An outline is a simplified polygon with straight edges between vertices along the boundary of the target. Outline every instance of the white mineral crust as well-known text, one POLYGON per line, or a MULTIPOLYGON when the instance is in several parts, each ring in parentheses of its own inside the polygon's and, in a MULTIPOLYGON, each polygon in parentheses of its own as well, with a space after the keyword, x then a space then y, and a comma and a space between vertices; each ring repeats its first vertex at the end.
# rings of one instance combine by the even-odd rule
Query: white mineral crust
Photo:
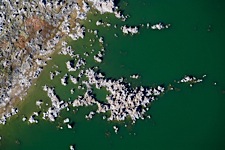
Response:
POLYGON ((115 8, 114 3, 114 1, 112 0, 89 0, 87 1, 93 2, 93 6, 102 14, 109 12, 107 13, 113 13, 115 8))

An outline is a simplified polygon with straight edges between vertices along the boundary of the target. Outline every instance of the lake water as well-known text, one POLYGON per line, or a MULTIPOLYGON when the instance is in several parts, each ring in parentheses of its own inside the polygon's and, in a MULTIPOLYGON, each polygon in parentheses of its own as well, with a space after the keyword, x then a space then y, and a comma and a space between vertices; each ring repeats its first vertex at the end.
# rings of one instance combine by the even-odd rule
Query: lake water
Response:
MULTIPOLYGON (((127 122, 108 122, 102 119, 103 114, 97 115, 91 120, 86 120, 84 116, 91 110, 96 109, 93 107, 79 108, 79 112, 74 107, 68 112, 63 110, 59 119, 53 123, 42 120, 37 124, 31 125, 21 121, 22 115, 25 114, 28 116, 39 109, 35 106, 35 101, 41 99, 49 101, 45 92, 41 91, 44 84, 55 86, 56 93, 64 100, 73 99, 83 91, 78 92, 73 95, 68 94, 70 89, 75 86, 70 83, 65 87, 61 87, 60 78, 66 73, 65 62, 72 59, 68 57, 55 54, 37 81, 37 85, 32 87, 25 101, 20 104, 20 113, 14 117, 4 126, 0 126, 0 134, 3 138, 0 142, 0 150, 48 150, 52 149, 63 150, 67 150, 71 144, 75 144, 78 150, 88 150, 92 149, 107 150, 122 150, 126 149, 133 150, 145 150, 149 149, 154 150, 163 150, 167 149, 180 150, 225 150, 225 144, 225 30, 224 26, 225 20, 225 1, 219 0, 185 0, 181 1, 177 0, 172 1, 166 0, 121 0, 118 4, 125 14, 131 15, 126 22, 122 22, 111 15, 97 15, 89 14, 92 23, 84 22, 85 28, 96 29, 99 31, 99 35, 104 37, 106 53, 102 64, 99 65, 92 60, 88 60, 88 67, 95 66, 99 66, 100 72, 104 72, 107 78, 116 78, 125 77, 127 82, 131 82, 133 86, 154 86, 162 84, 166 86, 170 84, 176 87, 176 90, 167 92, 151 104, 151 108, 147 113, 151 115, 152 119, 138 120, 134 126, 127 122), (160 31, 156 31, 141 26, 139 34, 133 36, 121 34, 120 25, 137 25, 149 23, 153 23, 163 22, 171 24, 171 28, 160 31), (186 75, 193 75, 201 78, 205 73, 207 75, 203 82, 190 87, 186 84, 176 84, 173 80, 179 80, 186 75), (74 129, 68 129, 64 126, 65 129, 61 130, 57 128, 67 116, 75 123, 74 129), (59 65, 59 69, 62 73, 52 82, 49 78, 49 72, 54 71, 53 64, 59 65), (112 23, 111 27, 96 26, 95 22, 100 19, 112 23), (135 80, 131 80, 129 76, 136 73, 140 74, 142 78, 135 80), (118 134, 114 134, 113 125, 118 125, 120 128, 118 134), (117 30, 112 26, 117 23, 117 30), (113 36, 116 33, 118 37, 113 36), (127 127, 123 126, 127 123, 127 127)), ((70 43, 77 53, 81 53, 91 50, 89 39, 94 36, 87 33, 85 39, 70 43)), ((103 102, 107 91, 96 91, 96 98, 103 102)), ((100 49, 99 44, 94 44, 93 49, 100 49)))

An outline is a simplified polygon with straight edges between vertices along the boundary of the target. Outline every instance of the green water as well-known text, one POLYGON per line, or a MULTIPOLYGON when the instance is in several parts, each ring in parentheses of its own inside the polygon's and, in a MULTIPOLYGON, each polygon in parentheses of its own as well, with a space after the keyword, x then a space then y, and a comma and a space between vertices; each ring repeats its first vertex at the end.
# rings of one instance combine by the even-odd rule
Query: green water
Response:
MULTIPOLYGON (((34 111, 39 111, 35 104, 35 100, 42 99, 47 102, 50 100, 46 97, 46 93, 42 91, 41 86, 45 84, 50 84, 56 87, 56 92, 62 100, 74 99, 79 93, 72 95, 68 94, 69 90, 74 87, 71 83, 66 87, 59 86, 61 77, 66 73, 65 62, 71 58, 64 56, 59 56, 55 54, 39 78, 36 86, 32 87, 29 94, 24 102, 19 105, 21 113, 13 118, 4 126, 0 126, 0 134, 2 137, 0 144, 0 150, 48 150, 52 149, 63 150, 69 149, 69 145, 75 144, 78 150, 84 150, 96 149, 103 150, 120 150, 124 149, 135 150, 163 150, 167 149, 176 150, 225 150, 225 75, 225 31, 224 27, 225 19, 225 2, 221 0, 185 0, 181 1, 177 0, 172 1, 166 0, 143 0, 139 1, 131 0, 121 0, 119 4, 125 14, 129 14, 130 18, 125 22, 121 22, 111 15, 107 20, 104 15, 91 16, 93 22, 89 24, 85 23, 86 27, 99 30, 99 35, 103 36, 105 40, 106 55, 103 62, 99 67, 101 71, 105 73, 107 78, 117 78, 124 77, 135 86, 143 85, 148 86, 153 86, 161 84, 167 85, 171 83, 179 90, 174 91, 170 91, 159 97, 157 101, 153 102, 148 113, 153 118, 144 120, 138 120, 135 125, 127 123, 128 127, 124 127, 124 122, 119 123, 102 120, 103 114, 98 114, 91 120, 86 120, 84 116, 95 107, 79 108, 79 112, 73 107, 69 112, 63 111, 60 118, 56 122, 52 123, 41 120, 39 124, 35 125, 29 125, 21 121, 22 115, 25 114, 29 115, 34 111), (96 27, 95 21, 100 19, 119 25, 138 25, 144 23, 157 23, 161 21, 171 24, 171 29, 160 31, 155 31, 144 28, 140 28, 140 34, 133 36, 124 36, 119 29, 110 28, 96 27), (191 88, 185 84, 175 84, 173 80, 178 80, 187 74, 200 77, 204 74, 208 75, 203 82, 195 85, 191 88), (67 115, 76 126, 72 129, 67 129, 59 130, 57 127, 67 115), (49 71, 54 71, 53 64, 57 64, 61 73, 53 82, 49 80, 49 71), (138 73, 142 76, 137 80, 132 80, 128 78, 131 74, 138 73), (114 134, 112 126, 116 124, 120 126, 120 130, 118 134, 114 134), (118 34, 118 38, 114 37, 114 33, 118 34), (207 31, 211 25, 211 32, 207 31), (212 84, 217 81, 217 85, 212 84)), ((72 44, 76 52, 81 54, 85 51, 91 50, 88 42, 92 35, 87 34, 85 39, 72 44)), ((107 91, 96 91, 97 99, 102 99, 107 91)), ((89 67, 98 65, 91 60, 88 60, 89 67)), ((100 47, 97 43, 94 48, 99 49, 100 47)))

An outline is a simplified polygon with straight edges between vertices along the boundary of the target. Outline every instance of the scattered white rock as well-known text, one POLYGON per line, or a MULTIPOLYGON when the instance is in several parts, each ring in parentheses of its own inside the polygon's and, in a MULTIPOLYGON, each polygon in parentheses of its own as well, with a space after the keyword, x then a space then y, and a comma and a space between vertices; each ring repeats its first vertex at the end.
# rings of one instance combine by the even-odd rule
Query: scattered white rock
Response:
POLYGON ((24 116, 22 119, 23 122, 27 120, 26 116, 25 118, 24 116))
POLYGON ((114 3, 114 1, 112 0, 89 0, 87 1, 93 2, 93 6, 102 14, 107 13, 113 13, 115 8, 114 3))
POLYGON ((38 120, 35 120, 34 116, 33 115, 31 116, 30 117, 28 121, 29 123, 33 124, 34 123, 38 123, 38 120))
POLYGON ((96 25, 99 26, 99 25, 103 25, 102 21, 96 21, 96 25))
POLYGON ((164 87, 159 86, 156 88, 145 88, 143 87, 131 88, 130 85, 123 82, 123 78, 116 80, 105 79, 104 75, 100 73, 95 73, 93 69, 87 69, 85 73, 85 74, 89 81, 85 82, 85 83, 87 87, 87 92, 83 95, 85 96, 78 96, 78 98, 74 100, 73 105, 73 107, 96 105, 98 106, 98 108, 96 112, 91 113, 85 117, 87 118, 91 118, 93 114, 94 113, 104 113, 108 111, 110 111, 111 115, 108 119, 109 121, 112 120, 119 120, 117 121, 124 120, 128 116, 130 116, 134 123, 136 119, 144 119, 143 115, 148 109, 146 108, 151 101, 155 100, 155 96, 157 96, 164 92, 164 87), (99 89, 104 87, 109 93, 106 97, 107 103, 104 104, 100 103, 94 99, 92 92, 91 85, 95 85, 95 88, 99 89))
POLYGON ((89 120, 90 119, 92 119, 95 114, 92 110, 88 115, 85 116, 85 118, 89 120))
POLYGON ((54 73, 52 72, 50 72, 50 79, 53 80, 54 78, 54 73))
POLYGON ((69 149, 70 147, 70 150, 75 150, 75 146, 74 145, 70 145, 69 149))
MULTIPOLYGON (((180 83, 192 83, 190 84, 198 83, 203 81, 203 79, 197 79, 196 77, 192 76, 187 76, 187 74, 184 78, 177 82, 180 83)), ((204 75, 203 77, 205 77, 204 75)))
POLYGON ((102 62, 102 58, 99 57, 95 55, 94 58, 94 60, 100 63, 102 62))
POLYGON ((64 119, 63 123, 69 123, 70 119, 69 121, 69 118, 65 118, 67 119, 64 119))
POLYGON ((78 79, 74 77, 71 75, 70 74, 70 79, 73 84, 77 84, 78 83, 78 79))
POLYGON ((47 112, 43 112, 43 119, 49 119, 51 121, 55 121, 55 120, 58 116, 60 111, 63 109, 68 107, 68 103, 63 101, 60 101, 57 96, 56 96, 54 92, 54 88, 51 88, 45 85, 44 87, 43 85, 43 90, 47 92, 48 97, 50 98, 52 103, 51 106, 52 107, 49 107, 47 112))
POLYGON ((63 77, 62 79, 61 77, 61 84, 64 86, 68 85, 67 84, 67 80, 68 76, 66 73, 63 77))
POLYGON ((36 100, 36 105, 40 108, 42 107, 40 106, 44 103, 43 102, 42 100, 38 100, 37 102, 36 100))
POLYGON ((131 75, 130 78, 134 79, 138 79, 139 77, 139 75, 137 74, 133 74, 135 75, 131 75))
POLYGON ((152 24, 151 29, 155 30, 159 30, 166 29, 170 27, 170 24, 164 25, 166 24, 160 23, 154 25, 153 26, 152 24))
POLYGON ((0 119, 0 124, 5 125, 7 121, 7 119, 14 115, 15 115, 20 111, 16 108, 12 108, 8 111, 10 112, 5 112, 0 119))
POLYGON ((72 129, 72 125, 68 124, 67 125, 68 129, 72 129))
POLYGON ((122 15, 120 11, 116 11, 114 12, 115 16, 116 18, 117 16, 117 18, 122 20, 123 21, 127 21, 125 20, 129 17, 127 16, 122 15))
POLYGON ((118 133, 119 128, 117 126, 113 126, 113 128, 116 134, 118 133))
POLYGON ((71 89, 70 92, 72 94, 74 94, 74 89, 71 89))
POLYGON ((88 4, 89 3, 87 3, 84 1, 82 1, 83 5, 82 9, 87 13, 90 9, 90 8, 88 4))
POLYGON ((101 37, 100 36, 99 41, 102 45, 104 41, 103 42, 103 37, 101 37))
POLYGON ((129 34, 129 33, 133 35, 133 34, 137 34, 138 32, 138 27, 128 27, 125 25, 121 27, 122 32, 125 34, 129 34))

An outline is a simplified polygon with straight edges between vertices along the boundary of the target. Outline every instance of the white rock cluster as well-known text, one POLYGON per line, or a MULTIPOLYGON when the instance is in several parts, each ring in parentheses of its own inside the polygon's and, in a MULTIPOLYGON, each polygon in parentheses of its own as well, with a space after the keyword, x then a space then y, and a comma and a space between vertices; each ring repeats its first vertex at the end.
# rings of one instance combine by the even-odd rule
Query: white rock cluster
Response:
POLYGON ((74 72, 78 70, 83 66, 87 64, 86 63, 85 59, 81 58, 82 59, 78 59, 77 62, 73 68, 74 63, 73 65, 74 62, 72 61, 67 61, 66 64, 67 70, 70 72, 74 72))
POLYGON ((74 145, 71 145, 69 146, 70 150, 75 150, 75 149, 74 145))
POLYGON ((138 79, 140 76, 137 74, 133 74, 135 75, 131 75, 130 78, 134 79, 138 79))
POLYGON ((24 116, 22 119, 23 122, 27 120, 26 116, 25 118, 24 116))
POLYGON ((113 13, 115 8, 114 3, 114 1, 112 0, 88 0, 88 1, 93 3, 93 7, 98 10, 101 14, 108 13, 113 13))
POLYGON ((94 60, 100 63, 102 62, 104 53, 100 51, 99 52, 98 54, 94 56, 94 60))
MULTIPOLYGON (((37 78, 40 74, 43 69, 42 67, 38 67, 34 73, 33 78, 37 78)), ((32 84, 28 82, 26 82, 28 83, 26 84, 30 86, 32 84)), ((19 81, 23 81, 24 80, 25 82, 26 78, 23 79, 19 81)))
POLYGON ((75 90, 72 88, 70 91, 71 94, 74 94, 75 90))
POLYGON ((14 115, 15 115, 20 111, 16 108, 11 108, 10 112, 6 113, 3 115, 2 116, 0 119, 0 124, 1 124, 5 125, 7 121, 7 119, 14 115))
MULTIPOLYGON (((107 119, 110 120, 119 120, 117 121, 124 120, 128 116, 130 116, 133 121, 140 118, 144 119, 144 114, 148 108, 147 109, 148 103, 149 105, 151 101, 155 100, 155 97, 160 95, 164 91, 164 87, 159 86, 156 88, 147 88, 141 87, 135 88, 131 88, 130 85, 123 82, 123 78, 116 80, 105 79, 105 77, 100 73, 95 73, 93 69, 86 69, 85 74, 88 79, 86 83, 87 89, 87 91, 84 96, 78 96, 78 98, 74 100, 73 105, 74 107, 83 106, 95 105, 99 106, 95 113, 104 113, 110 110, 111 114, 111 116, 107 119), (91 86, 95 86, 96 89, 105 88, 110 94, 106 96, 107 103, 101 103, 96 100, 93 96, 91 86)), ((94 114, 94 112, 86 116, 89 120, 94 114)))
POLYGON ((99 39, 99 43, 103 44, 104 40, 103 37, 100 37, 99 39))
POLYGON ((102 62, 102 59, 99 57, 95 55, 94 58, 94 60, 100 63, 102 62))
MULTIPOLYGON (((70 120, 71 119, 67 118, 63 120, 63 123, 66 124, 68 129, 72 129, 73 127, 73 125, 69 124, 70 120)), ((58 128, 63 129, 62 125, 61 127, 58 128)))
POLYGON ((95 114, 92 110, 88 115, 85 116, 85 118, 89 120, 90 119, 92 119, 95 114))
POLYGON ((113 126, 113 128, 116 134, 118 133, 119 128, 117 126, 113 126))
POLYGON ((96 102, 96 100, 95 100, 93 95, 91 93, 87 92, 83 95, 85 96, 78 96, 78 98, 74 100, 72 104, 73 106, 73 107, 88 106, 94 105, 96 102))
POLYGON ((84 1, 82 1, 83 5, 82 9, 87 13, 90 9, 90 6, 88 5, 89 4, 84 1))
POLYGON ((159 30, 166 29, 170 27, 170 24, 166 25, 162 23, 158 23, 158 24, 153 25, 152 24, 151 29, 155 30, 159 30))
MULTIPOLYGON (((28 122, 32 124, 34 123, 38 123, 38 120, 34 118, 39 115, 37 112, 34 112, 29 118, 28 122)), ((23 119, 25 122, 25 117, 23 119)))
POLYGON ((137 34, 138 32, 138 27, 128 27, 125 25, 121 27, 122 32, 125 34, 129 34, 129 33, 133 35, 133 34, 137 34))
MULTIPOLYGON (((197 79, 197 78, 193 76, 189 76, 187 74, 184 78, 177 82, 180 83, 190 83, 191 88, 192 86, 192 84, 198 83, 203 81, 203 79, 197 79)), ((205 75, 203 75, 203 78, 207 76, 205 75)))
POLYGON ((35 121, 34 116, 31 116, 28 121, 30 121, 28 122, 32 124, 33 123, 38 123, 38 120, 36 120, 35 121))
POLYGON ((69 118, 67 118, 63 120, 63 123, 69 123, 70 119, 69 121, 69 118))
POLYGON ((77 84, 78 83, 78 79, 75 77, 71 75, 70 74, 70 79, 73 84, 77 84))
POLYGON ((72 64, 72 62, 71 61, 67 61, 66 64, 66 66, 69 72, 76 71, 76 69, 71 66, 72 64))
POLYGON ((57 77, 60 73, 60 72, 56 70, 57 71, 51 72, 50 73, 50 79, 53 80, 56 75, 57 77))
POLYGON ((61 50, 58 54, 63 55, 69 55, 70 57, 74 57, 74 50, 70 47, 72 46, 67 46, 67 42, 63 41, 61 45, 62 45, 61 50))
POLYGON ((103 22, 99 20, 100 21, 96 21, 96 25, 99 26, 99 25, 103 25, 103 22))
POLYGON ((77 39, 82 38, 83 40, 85 32, 85 27, 79 26, 81 25, 77 23, 75 28, 71 28, 73 29, 71 30, 75 32, 73 34, 69 34, 70 37, 74 40, 79 40, 77 39))
POLYGON ((122 15, 120 11, 114 11, 115 17, 117 17, 117 18, 122 20, 123 21, 127 21, 125 20, 129 17, 128 16, 124 16, 123 13, 122 15))
POLYGON ((66 102, 62 101, 61 102, 55 94, 54 92, 54 88, 51 88, 45 85, 44 87, 43 85, 43 90, 47 92, 48 97, 50 98, 52 103, 51 107, 48 108, 48 111, 43 113, 43 119, 49 119, 51 121, 55 121, 55 120, 58 116, 61 110, 67 107, 68 107, 69 104, 66 102))
POLYGON ((66 73, 61 79, 61 84, 64 86, 68 85, 67 84, 67 82, 68 78, 67 80, 68 76, 66 73))
POLYGON ((44 103, 43 102, 42 100, 38 100, 37 102, 36 100, 36 105, 40 108, 42 107, 40 106, 44 103))

